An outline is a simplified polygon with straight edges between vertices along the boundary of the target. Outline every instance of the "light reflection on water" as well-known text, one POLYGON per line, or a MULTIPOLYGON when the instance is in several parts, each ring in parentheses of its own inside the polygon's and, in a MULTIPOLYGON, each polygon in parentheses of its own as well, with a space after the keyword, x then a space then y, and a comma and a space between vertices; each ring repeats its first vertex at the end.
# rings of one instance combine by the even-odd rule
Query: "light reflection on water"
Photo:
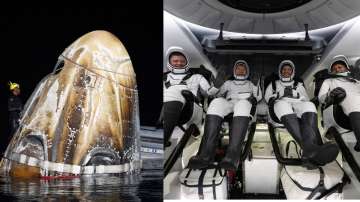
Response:
POLYGON ((162 170, 143 170, 140 174, 136 174, 115 176, 91 176, 71 179, 55 180, 45 180, 33 179, 29 180, 19 179, 3 176, 0 177, 0 201, 162 201, 162 170))

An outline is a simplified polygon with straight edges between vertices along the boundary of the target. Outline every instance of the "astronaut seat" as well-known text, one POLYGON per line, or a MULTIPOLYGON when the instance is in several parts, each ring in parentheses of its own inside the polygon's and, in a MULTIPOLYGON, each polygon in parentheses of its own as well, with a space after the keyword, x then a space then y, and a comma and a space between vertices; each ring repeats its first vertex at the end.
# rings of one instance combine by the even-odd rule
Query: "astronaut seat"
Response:
MULTIPOLYGON (((181 183, 181 187, 180 190, 182 198, 187 199, 228 199, 229 189, 233 184, 235 182, 234 179, 228 177, 225 170, 219 166, 219 162, 225 157, 225 152, 229 146, 233 117, 233 112, 225 116, 221 124, 221 128, 219 134, 218 142, 216 144, 216 149, 217 147, 214 163, 210 165, 205 168, 199 169, 195 169, 188 166, 184 169, 181 172, 179 179, 181 183)), ((256 126, 256 117, 254 117, 256 110, 255 106, 253 111, 251 111, 251 115, 255 118, 252 118, 247 129, 246 135, 242 147, 239 151, 238 155, 240 156, 240 162, 244 161, 249 153, 256 126)), ((196 150, 193 150, 193 155, 196 155, 196 150)), ((240 165, 238 169, 241 169, 240 165)))
MULTIPOLYGON (((184 151, 186 146, 192 143, 199 134, 200 136, 200 126, 203 121, 204 112, 203 103, 196 97, 190 92, 184 90, 182 93, 186 101, 186 103, 182 109, 181 115, 180 115, 179 119, 176 124, 180 130, 174 130, 172 138, 170 140, 170 145, 165 145, 167 152, 165 157, 166 161, 164 167, 166 175, 173 166, 175 162, 184 151), (190 141, 191 137, 193 137, 193 141, 190 141)), ((182 168, 184 168, 187 163, 182 163, 182 168)), ((187 159, 186 155, 182 155, 187 159)))
MULTIPOLYGON (((349 177, 344 173, 339 164, 335 161, 324 166, 319 166, 313 167, 309 170, 308 168, 301 159, 301 155, 302 151, 298 143, 293 138, 281 122, 277 118, 271 109, 268 110, 268 125, 273 148, 277 161, 282 165, 280 169, 281 176, 280 180, 287 199, 312 199, 339 200, 343 199, 343 195, 342 191, 338 192, 332 192, 332 190, 341 190, 349 181, 349 177)), ((316 138, 320 141, 322 141, 321 135, 316 138)))

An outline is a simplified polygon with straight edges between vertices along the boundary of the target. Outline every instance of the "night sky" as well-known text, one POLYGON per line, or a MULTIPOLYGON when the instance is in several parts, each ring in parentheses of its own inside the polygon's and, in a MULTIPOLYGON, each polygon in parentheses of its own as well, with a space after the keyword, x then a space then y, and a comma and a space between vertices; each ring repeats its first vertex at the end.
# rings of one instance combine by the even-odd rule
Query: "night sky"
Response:
POLYGON ((9 91, 7 81, 18 82, 21 87, 23 103, 27 100, 40 80, 52 71, 59 56, 65 48, 78 38, 88 32, 95 30, 106 30, 117 36, 122 42, 130 55, 137 77, 139 96, 141 125, 154 125, 159 116, 162 100, 162 1, 151 1, 151 4, 143 2, 139 5, 133 5, 121 4, 121 8, 79 8, 63 9, 29 8, 3 9, 0 13, 0 42, 2 51, 1 56, 0 91, 1 100, 0 111, 1 122, 0 127, 2 151, 7 144, 9 133, 7 102, 9 91))

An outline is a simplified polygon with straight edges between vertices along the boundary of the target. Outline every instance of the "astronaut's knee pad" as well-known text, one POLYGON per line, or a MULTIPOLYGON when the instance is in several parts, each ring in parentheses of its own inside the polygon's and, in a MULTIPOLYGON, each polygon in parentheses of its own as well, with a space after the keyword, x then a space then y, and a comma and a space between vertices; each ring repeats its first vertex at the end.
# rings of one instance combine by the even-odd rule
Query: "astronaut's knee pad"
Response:
POLYGON ((274 113, 279 120, 280 120, 282 116, 294 113, 294 112, 290 103, 287 102, 282 100, 277 100, 276 102, 275 100, 274 107, 274 113))
POLYGON ((234 116, 245 116, 250 117, 251 115, 252 104, 247 100, 240 100, 237 102, 236 103, 234 107, 234 116))
POLYGON ((184 90, 176 86, 170 86, 170 87, 164 90, 164 95, 163 102, 178 101, 183 103, 184 105, 186 101, 183 95, 182 94, 182 90, 184 90))
POLYGON ((344 100, 340 103, 340 105, 342 108, 344 113, 345 113, 348 117, 351 112, 360 112, 360 96, 356 95, 347 95, 344 100))
POLYGON ((209 115, 216 115, 222 117, 226 116, 228 114, 232 111, 230 108, 230 106, 232 106, 226 99, 222 98, 215 98, 210 104, 207 113, 209 115))
POLYGON ((317 113, 317 111, 316 107, 314 103, 309 101, 306 101, 302 103, 301 106, 301 110, 303 110, 305 112, 312 112, 317 113))

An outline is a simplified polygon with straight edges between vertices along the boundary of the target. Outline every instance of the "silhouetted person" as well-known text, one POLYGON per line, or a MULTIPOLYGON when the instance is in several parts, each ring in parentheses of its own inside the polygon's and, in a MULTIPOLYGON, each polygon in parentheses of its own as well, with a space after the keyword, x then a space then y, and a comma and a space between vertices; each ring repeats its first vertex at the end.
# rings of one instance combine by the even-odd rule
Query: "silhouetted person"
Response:
POLYGON ((12 134, 16 131, 19 126, 20 116, 21 110, 22 112, 23 106, 22 101, 20 97, 20 88, 19 84, 10 82, 9 83, 11 93, 8 100, 9 121, 11 131, 11 135, 12 134))

